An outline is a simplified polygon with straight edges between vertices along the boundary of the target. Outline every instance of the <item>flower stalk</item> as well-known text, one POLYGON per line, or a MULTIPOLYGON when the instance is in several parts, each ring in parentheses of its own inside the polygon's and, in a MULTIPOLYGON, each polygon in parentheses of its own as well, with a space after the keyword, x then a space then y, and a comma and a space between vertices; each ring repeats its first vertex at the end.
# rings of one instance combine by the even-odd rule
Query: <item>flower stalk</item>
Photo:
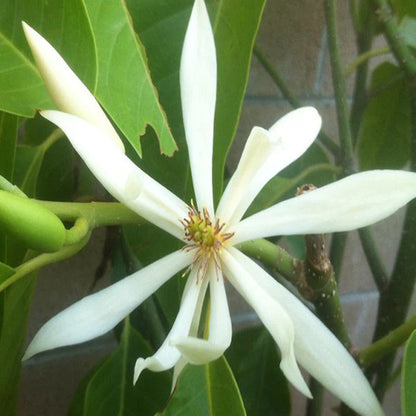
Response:
POLYGON ((407 321, 396 328, 383 337, 379 339, 368 347, 361 350, 358 355, 358 359, 362 368, 367 368, 382 358, 394 352, 399 347, 406 342, 409 337, 416 328, 416 314, 413 314, 407 321))

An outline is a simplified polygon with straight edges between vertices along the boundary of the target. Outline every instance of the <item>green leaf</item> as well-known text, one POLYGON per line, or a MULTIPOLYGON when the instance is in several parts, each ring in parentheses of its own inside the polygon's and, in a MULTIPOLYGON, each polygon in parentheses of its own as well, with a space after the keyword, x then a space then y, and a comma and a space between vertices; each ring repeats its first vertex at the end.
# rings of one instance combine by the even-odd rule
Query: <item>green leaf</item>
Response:
POLYGON ((15 150, 17 133, 18 123, 18 118, 4 113, 0 113, 0 175, 4 177, 9 180, 12 180, 12 175, 14 167, 15 155, 15 150))
POLYGON ((98 81, 96 94, 101 103, 114 121, 130 142, 139 155, 141 153, 140 136, 144 134, 147 125, 151 126, 158 135, 160 148, 160 152, 171 156, 176 149, 176 145, 167 122, 166 116, 159 103, 157 93, 153 85, 147 65, 144 49, 134 32, 124 3, 120 1, 94 0, 84 0, 94 34, 97 49, 98 63, 98 81))
MULTIPOLYGON (((15 269, 12 268, 4 263, 0 262, 0 284, 5 281, 11 276, 15 273, 15 269)), ((1 338, 2 328, 3 324, 4 306, 4 296, 1 292, 0 295, 0 340, 1 338)))
POLYGON ((384 168, 390 168, 395 169, 403 167, 409 161, 411 129, 411 117, 410 100, 406 82, 401 75, 400 69, 391 63, 383 63, 374 70, 371 83, 371 97, 364 113, 359 134, 359 160, 361 170, 384 168))
POLYGON ((1 2, 0 11, 0 62, 0 108, 5 111, 24 116, 31 117, 38 108, 53 108, 52 103, 35 66, 22 30, 21 22, 25 21, 41 33, 58 51, 88 87, 93 90, 95 85, 96 67, 94 47, 94 43, 89 23, 82 2, 75 0, 52 0, 36 2, 21 0, 11 0, 1 2))
POLYGON ((250 328, 237 332, 233 337, 233 341, 226 354, 242 394, 245 403, 248 416, 289 416, 291 410, 290 395, 287 381, 279 367, 280 357, 275 343, 268 332, 262 328, 250 328))
POLYGON ((134 364, 138 357, 143 356, 145 357, 154 354, 139 333, 134 330, 126 319, 120 345, 116 352, 94 369, 81 384, 83 391, 79 390, 75 396, 68 416, 103 416, 152 415, 163 406, 169 395, 170 383, 170 378, 166 372, 154 373, 147 371, 142 375, 137 384, 133 385, 134 364))
POLYGON ((217 360, 208 364, 199 366, 187 365, 179 377, 178 384, 174 393, 165 410, 157 415, 170 416, 242 416, 246 415, 243 402, 232 372, 225 358, 222 357, 217 360))
POLYGON ((416 48, 416 18, 407 16, 405 16, 400 23, 399 28, 399 32, 401 37, 407 45, 416 48))
POLYGON ((13 274, 15 273, 15 269, 2 262, 0 262, 0 283, 4 282, 9 277, 13 274))
POLYGON ((214 30, 217 54, 218 70, 217 102, 216 106, 213 166, 213 178, 215 199, 218 200, 222 191, 225 163, 229 148, 234 138, 240 116, 244 96, 248 80, 253 48, 266 0, 228 0, 221 1, 215 19, 214 30))
POLYGON ((392 1, 394 8, 394 10, 400 18, 406 15, 416 17, 416 3, 412 0, 394 0, 392 1))
POLYGON ((33 291, 35 286, 35 275, 30 275, 22 279, 6 289, 3 295, 3 320, 1 329, 0 346, 0 407, 2 416, 15 416, 17 402, 18 384, 20 378, 21 360, 26 339, 26 332, 28 315, 33 291))
POLYGON ((44 149, 40 146, 31 147, 31 146, 20 145, 17 147, 16 160, 16 164, 15 181, 16 185, 25 190, 28 195, 34 197, 36 193, 37 180, 44 157, 44 149))
POLYGON ((416 398, 415 394, 416 388, 416 331, 414 331, 410 337, 406 344, 404 356, 402 364, 402 383, 401 396, 403 416, 412 416, 416 414, 416 398))
MULTIPOLYGON (((13 179, 13 175, 15 159, 15 154, 18 123, 18 118, 4 113, 0 113, 0 175, 10 181, 13 179)), ((6 260, 7 254, 7 236, 0 230, 0 260, 6 260)))

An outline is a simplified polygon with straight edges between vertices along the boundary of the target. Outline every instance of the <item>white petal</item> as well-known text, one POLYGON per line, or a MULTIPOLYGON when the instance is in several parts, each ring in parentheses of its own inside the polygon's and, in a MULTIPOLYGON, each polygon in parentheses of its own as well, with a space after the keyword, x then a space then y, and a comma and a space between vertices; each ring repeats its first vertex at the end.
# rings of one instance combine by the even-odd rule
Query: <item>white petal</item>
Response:
POLYGON ((171 389, 170 393, 172 394, 176 386, 179 377, 182 372, 188 363, 188 362, 184 356, 181 356, 179 360, 177 362, 174 367, 172 381, 171 389))
POLYGON ((196 200, 199 209, 206 207, 211 216, 213 216, 212 173, 213 132, 216 95, 216 56, 214 39, 207 11, 203 0, 196 0, 193 7, 184 42, 181 60, 180 73, 181 96, 184 124, 196 200))
MULTIPOLYGON (((198 334, 198 330, 201 317, 201 314, 204 302, 206 292, 208 284, 208 279, 203 279, 201 283, 202 286, 198 298, 197 303, 192 321, 189 332, 189 336, 194 337, 198 334)), ((172 382, 171 391, 172 392, 176 385, 178 378, 188 362, 188 361, 182 354, 180 358, 174 367, 172 382)))
POLYGON ((304 304, 285 288, 276 281, 254 262, 236 249, 231 249, 233 256, 261 287, 273 298, 283 306, 292 320, 295 330, 295 339, 294 344, 297 361, 315 378, 329 390, 362 416, 380 416, 384 414, 378 401, 369 383, 353 358, 338 340, 326 327, 304 304))
POLYGON ((189 332, 197 304, 198 299, 202 286, 198 280, 196 271, 191 271, 185 287, 180 308, 177 316, 170 332, 161 346, 154 355, 145 359, 140 357, 136 362, 134 372, 134 384, 137 381, 142 371, 146 369, 157 372, 166 370, 174 367, 180 358, 181 354, 178 349, 171 345, 171 340, 178 337, 187 336, 189 332))
POLYGON ((228 280, 254 309, 263 323, 269 331, 278 345, 281 352, 281 358, 280 368, 292 384, 301 392, 308 397, 312 397, 308 387, 303 378, 297 365, 294 350, 294 344, 295 334, 293 324, 290 316, 280 304, 278 300, 274 298, 257 282, 249 269, 245 268, 236 255, 238 251, 230 247, 229 252, 224 249, 221 253, 221 258, 228 280))
POLYGON ((369 225, 381 220, 392 214, 416 196, 416 174, 411 172, 390 170, 375 170, 355 174, 323 187, 279 203, 244 220, 235 226, 233 244, 257 238, 277 235, 314 234, 344 231, 348 231, 369 225))
POLYGON ((190 254, 180 250, 165 257, 106 288, 77 302, 55 316, 42 327, 31 342, 25 354, 24 360, 40 352, 63 346, 71 345, 87 341, 106 333, 116 325, 172 276, 189 265, 192 260, 190 254))
POLYGON ((60 112, 50 110, 41 112, 42 116, 55 124, 63 130, 72 144, 94 175, 115 198, 146 219, 182 240, 184 232, 180 220, 187 216, 187 206, 180 199, 149 176, 134 164, 122 151, 115 147, 105 133, 86 121, 75 116, 60 112))
POLYGON ((25 35, 31 49, 41 75, 52 99, 59 110, 81 117, 105 132, 120 149, 124 152, 124 146, 117 133, 94 97, 59 54, 44 38, 28 25, 23 22, 23 27, 25 35))
POLYGON ((232 326, 224 284, 222 275, 216 273, 212 266, 209 272, 211 305, 210 309, 209 332, 208 339, 202 339, 195 337, 196 333, 189 337, 183 338, 172 339, 172 344, 176 346, 190 363, 195 364, 204 364, 219 358, 230 345, 232 336, 232 326))
POLYGON ((265 184, 279 172, 303 154, 316 138, 321 126, 321 118, 317 110, 312 107, 303 107, 287 114, 279 120, 267 131, 258 127, 254 127, 247 141, 238 166, 229 182, 218 206, 217 217, 229 225, 237 223, 265 184))

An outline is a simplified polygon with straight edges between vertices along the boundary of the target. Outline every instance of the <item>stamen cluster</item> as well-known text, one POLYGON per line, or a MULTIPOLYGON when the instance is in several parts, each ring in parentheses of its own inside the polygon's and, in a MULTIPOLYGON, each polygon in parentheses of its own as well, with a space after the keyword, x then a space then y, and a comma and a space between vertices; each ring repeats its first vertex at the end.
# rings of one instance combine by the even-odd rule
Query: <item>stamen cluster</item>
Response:
POLYGON ((219 218, 213 223, 206 208, 203 209, 202 212, 198 211, 192 203, 188 210, 188 217, 182 220, 185 231, 185 240, 189 242, 183 249, 187 251, 196 250, 195 256, 191 267, 197 265, 199 278, 204 278, 211 260, 213 260, 217 274, 219 276, 220 266, 218 255, 225 242, 231 238, 234 234, 233 232, 223 232, 226 223, 220 223, 219 218))

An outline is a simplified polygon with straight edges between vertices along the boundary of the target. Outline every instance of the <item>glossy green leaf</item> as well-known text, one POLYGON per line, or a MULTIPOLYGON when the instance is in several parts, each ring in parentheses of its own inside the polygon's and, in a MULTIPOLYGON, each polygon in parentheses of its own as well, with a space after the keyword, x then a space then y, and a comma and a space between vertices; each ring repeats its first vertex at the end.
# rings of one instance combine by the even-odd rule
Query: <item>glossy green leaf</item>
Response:
POLYGON ((16 183, 21 189, 25 189, 27 194, 34 197, 36 193, 37 181, 46 151, 45 146, 40 145, 34 147, 22 145, 17 147, 16 162, 16 172, 15 179, 16 183))
POLYGON ((96 43, 98 60, 98 80, 96 95, 113 120, 129 140, 136 151, 141 154, 140 136, 144 135, 147 124, 151 126, 158 135, 161 152, 167 155, 172 155, 176 148, 164 111, 161 107, 148 70, 144 49, 134 32, 123 1, 91 0, 84 1, 92 27, 96 43))
POLYGON ((0 108, 5 111, 24 116, 31 117, 38 108, 53 108, 52 103, 34 64, 31 54, 23 34, 21 23, 23 19, 41 33, 61 54, 87 86, 93 91, 95 86, 96 66, 94 48, 94 43, 90 27, 82 2, 75 0, 53 0, 36 2, 23 0, 9 0, 1 2, 0 7, 0 61, 0 108))
POLYGON ((35 276, 30 274, 4 291, 3 300, 3 319, 0 337, 0 407, 2 416, 15 416, 17 402, 18 384, 20 378, 21 360, 26 339, 26 331, 28 315, 33 291, 35 286, 35 276))
POLYGON ((411 129, 411 119, 410 100, 406 82, 402 76, 399 68, 390 63, 383 63, 374 70, 371 83, 371 97, 365 110, 359 135, 359 161, 361 170, 384 168, 401 168, 409 161, 411 129))
POLYGON ((69 416, 125 416, 136 415, 151 416, 163 406, 169 396, 170 386, 170 378, 167 372, 158 373, 146 372, 141 376, 137 384, 133 386, 133 372, 136 359, 141 356, 147 356, 153 353, 140 334, 133 329, 126 319, 120 345, 116 352, 98 366, 86 379, 81 385, 83 391, 78 391, 74 398, 76 401, 72 403, 69 416))
POLYGON ((268 332, 263 328, 250 328, 237 332, 233 337, 233 341, 226 353, 227 358, 233 371, 241 392, 246 408, 248 416, 289 416, 291 409, 290 395, 287 381, 279 367, 280 357, 275 343, 268 332))
POLYGON ((199 366, 187 365, 180 376, 176 389, 165 410, 157 415, 170 416, 242 416, 246 415, 243 402, 232 372, 225 358, 222 357, 217 360, 208 364, 199 366))
POLYGON ((416 414, 416 394, 415 396, 416 388, 416 331, 414 331, 407 342, 405 350, 404 357, 402 364, 402 385, 401 396, 403 416, 412 416, 416 414))
MULTIPOLYGON (((36 198, 44 200, 67 201, 73 199, 75 192, 75 187, 80 181, 79 172, 80 166, 84 167, 85 165, 76 162, 75 152, 69 141, 65 138, 63 134, 59 137, 54 139, 57 129, 53 124, 39 115, 37 115, 32 119, 26 120, 23 131, 23 143, 29 147, 33 147, 38 150, 39 166, 39 175, 37 179, 36 192, 36 198), (52 135, 51 141, 44 144, 45 140, 52 135)), ((93 175, 89 174, 90 179, 93 175)))
POLYGON ((148 131, 142 142, 143 154, 143 160, 135 160, 144 170, 184 200, 189 200, 192 195, 192 188, 182 120, 179 84, 179 69, 182 46, 186 28, 190 14, 192 0, 180 0, 173 2, 168 2, 160 0, 145 0, 141 1, 127 0, 126 3, 131 14, 135 29, 146 50, 149 67, 162 104, 167 114, 170 126, 179 149, 171 159, 161 155, 155 143, 153 131, 148 131))
POLYGON ((399 28, 400 35, 406 44, 411 47, 416 48, 416 18, 414 17, 405 16, 400 23, 399 28))

